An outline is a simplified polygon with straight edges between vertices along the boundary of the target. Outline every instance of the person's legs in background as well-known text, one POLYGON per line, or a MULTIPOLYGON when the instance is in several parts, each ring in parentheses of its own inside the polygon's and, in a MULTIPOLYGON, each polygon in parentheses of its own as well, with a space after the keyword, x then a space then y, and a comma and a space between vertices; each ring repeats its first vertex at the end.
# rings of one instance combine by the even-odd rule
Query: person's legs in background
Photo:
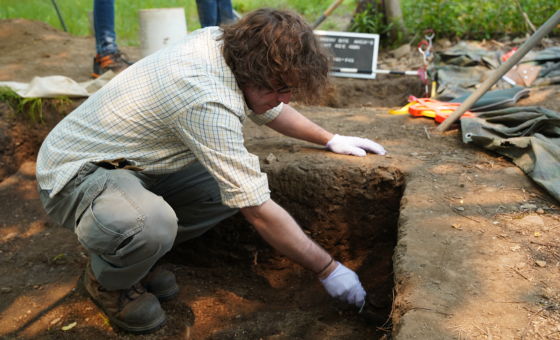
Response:
POLYGON ((218 21, 217 26, 221 25, 221 24, 229 21, 234 20, 233 10, 231 0, 217 0, 218 4, 217 6, 218 12, 218 21))
POLYGON ((114 0, 94 0, 94 9, 93 7, 96 47, 96 52, 101 56, 106 56, 118 52, 118 48, 116 44, 116 34, 114 28, 114 0))
POLYGON ((115 17, 114 12, 114 0, 94 0, 94 22, 96 45, 96 56, 94 60, 94 69, 92 75, 96 78, 109 70, 118 73, 127 68, 131 64, 124 59, 118 49, 116 42, 116 34, 114 28, 115 17))
POLYGON ((196 0, 197 7, 201 28, 216 26, 217 22, 217 2, 214 0, 196 0))
POLYGON ((221 24, 234 19, 232 5, 230 0, 196 0, 200 23, 202 28, 213 26, 218 26, 221 24))

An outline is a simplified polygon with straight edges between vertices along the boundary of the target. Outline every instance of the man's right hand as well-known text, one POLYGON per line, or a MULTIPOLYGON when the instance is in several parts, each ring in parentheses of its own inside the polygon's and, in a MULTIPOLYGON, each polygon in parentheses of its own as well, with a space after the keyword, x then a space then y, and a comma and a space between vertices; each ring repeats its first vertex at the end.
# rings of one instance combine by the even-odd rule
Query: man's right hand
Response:
POLYGON ((362 286, 356 273, 338 262, 337 261, 338 267, 325 279, 320 279, 320 280, 329 294, 333 297, 357 306, 357 307, 361 307, 365 299, 366 293, 362 286))
POLYGON ((289 214, 272 200, 268 201, 259 206, 240 208, 242 213, 262 237, 278 251, 303 266, 315 272, 325 270, 324 275, 329 275, 325 279, 319 278, 331 296, 361 307, 366 294, 360 283, 356 273, 339 263, 332 263, 326 268, 322 268, 332 257, 306 235, 289 214))

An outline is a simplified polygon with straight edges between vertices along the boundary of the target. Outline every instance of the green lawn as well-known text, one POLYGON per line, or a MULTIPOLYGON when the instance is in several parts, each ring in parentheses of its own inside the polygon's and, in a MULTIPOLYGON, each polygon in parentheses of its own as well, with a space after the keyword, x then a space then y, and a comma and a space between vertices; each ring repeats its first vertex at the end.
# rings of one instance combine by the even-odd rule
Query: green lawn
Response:
MULTIPOLYGON (((138 45, 138 17, 137 10, 142 9, 178 7, 184 7, 186 15, 188 32, 200 28, 195 0, 134 0, 124 1, 115 1, 115 28, 117 35, 117 44, 122 45, 138 45)), ((51 0, 0 0, 0 19, 15 18, 21 18, 44 21, 55 27, 63 29, 51 0)), ((303 14, 309 23, 313 23, 330 5, 335 0, 315 0, 309 1, 301 0, 232 0, 234 9, 242 13, 261 7, 288 8, 303 14)), ((69 32, 75 35, 81 36, 89 34, 89 28, 88 11, 93 10, 93 0, 56 0, 69 32)), ((319 29, 336 30, 342 30, 349 21, 343 22, 339 20, 326 20, 319 29)), ((333 13, 338 14, 352 13, 356 4, 355 0, 345 0, 342 5, 333 13)))
MULTIPOLYGON (((514 1, 502 0, 400 0, 406 28, 411 35, 419 33, 421 37, 424 29, 433 28, 436 32, 437 38, 456 35, 460 37, 481 39, 498 38, 506 34, 521 35, 530 32, 514 1)), ((185 7, 188 31, 200 29, 195 0, 122 0, 115 3, 117 43, 121 45, 138 45, 138 21, 137 11, 141 9, 174 7, 185 7)), ((0 0, 0 19, 13 18, 23 18, 43 21, 58 28, 62 28, 51 0, 0 0)), ((234 8, 242 14, 248 11, 261 7, 287 8, 292 9, 302 14, 311 25, 335 0, 232 0, 234 8)), ((56 0, 69 30, 73 35, 89 35, 88 13, 93 7, 93 0, 56 0)), ((560 8, 560 0, 519 0, 522 7, 537 28, 541 25, 560 8)), ((326 30, 344 30, 349 23, 349 18, 359 0, 345 0, 319 28, 326 30)), ((560 27, 554 30, 555 35, 560 34, 560 27)))

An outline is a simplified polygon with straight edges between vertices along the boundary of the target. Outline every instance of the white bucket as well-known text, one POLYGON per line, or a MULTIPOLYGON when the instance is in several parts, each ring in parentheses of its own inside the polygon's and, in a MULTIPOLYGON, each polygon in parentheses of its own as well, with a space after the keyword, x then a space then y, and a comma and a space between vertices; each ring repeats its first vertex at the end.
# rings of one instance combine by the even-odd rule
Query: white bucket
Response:
POLYGON ((95 37, 94 17, 94 12, 92 11, 88 11, 89 27, 90 34, 95 37))
POLYGON ((159 50, 168 46, 181 39, 187 35, 187 26, 185 16, 184 8, 165 8, 161 9, 138 10, 139 24, 139 31, 141 55, 145 57, 159 50))

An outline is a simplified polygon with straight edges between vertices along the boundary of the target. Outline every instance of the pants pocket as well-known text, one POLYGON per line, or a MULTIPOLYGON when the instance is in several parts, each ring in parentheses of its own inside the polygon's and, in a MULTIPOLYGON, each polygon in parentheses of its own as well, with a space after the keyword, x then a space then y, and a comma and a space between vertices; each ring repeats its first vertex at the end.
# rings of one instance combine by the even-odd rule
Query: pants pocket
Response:
POLYGON ((101 255, 114 254, 121 243, 128 238, 132 237, 143 229, 146 218, 146 216, 134 202, 131 197, 110 179, 108 179, 105 188, 100 194, 89 206, 84 212, 76 228, 76 233, 81 244, 90 252, 94 254, 101 255))

